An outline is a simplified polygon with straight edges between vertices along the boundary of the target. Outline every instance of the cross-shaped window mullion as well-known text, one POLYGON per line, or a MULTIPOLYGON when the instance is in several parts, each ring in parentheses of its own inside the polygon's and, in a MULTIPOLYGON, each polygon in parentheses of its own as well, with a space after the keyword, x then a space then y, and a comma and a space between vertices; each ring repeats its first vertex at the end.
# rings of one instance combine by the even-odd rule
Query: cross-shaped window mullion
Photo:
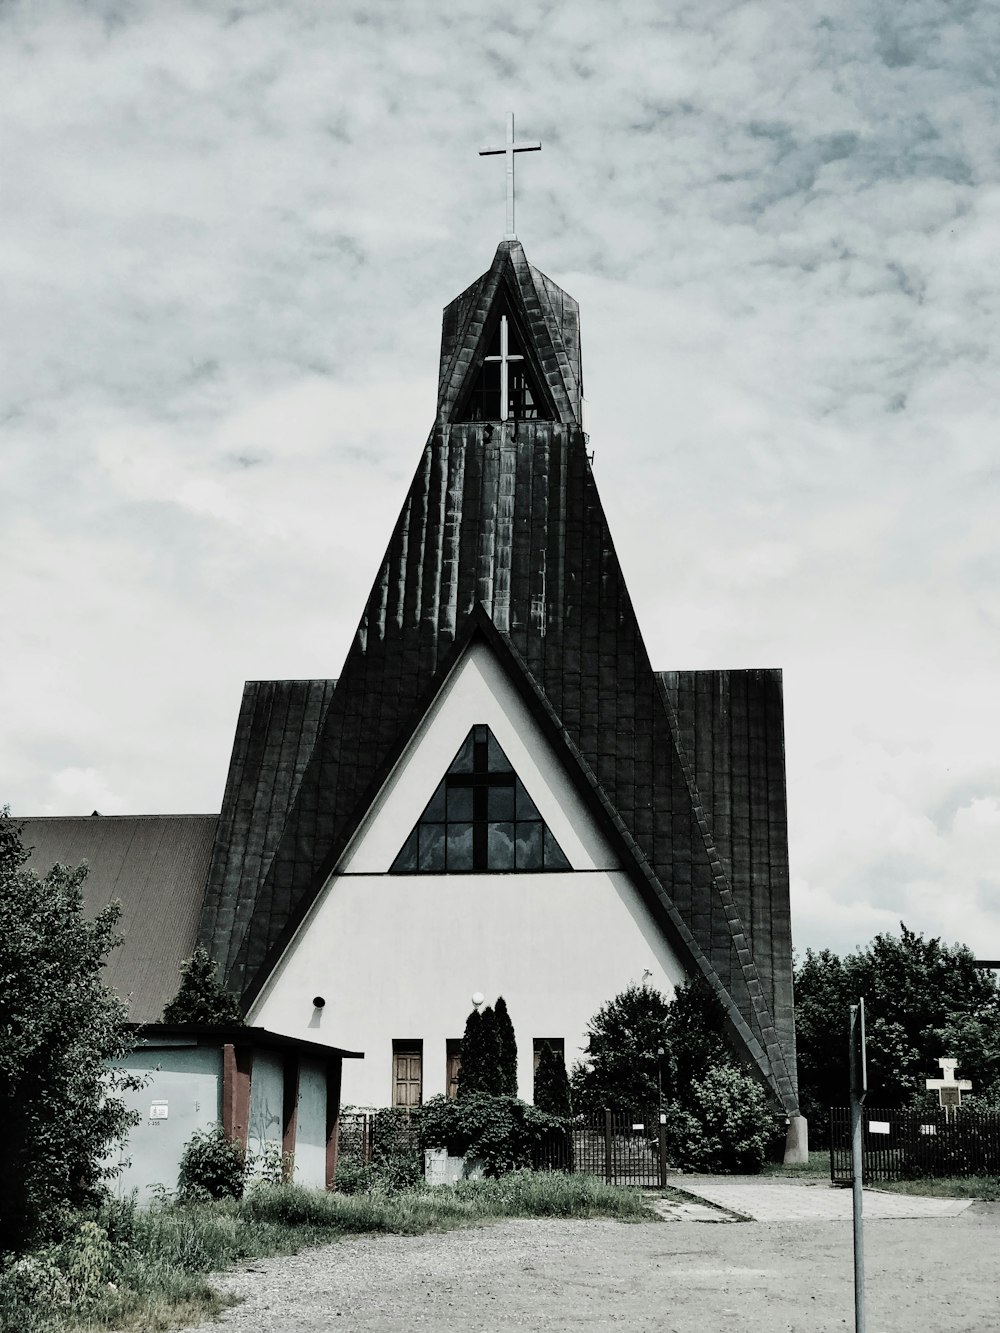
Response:
POLYGON ((503 422, 508 419, 509 411, 509 368, 511 362, 520 362, 524 360, 523 355, 509 352, 509 326, 507 317, 504 313, 500 320, 500 356, 489 355, 484 358, 484 362, 499 362, 500 374, 500 418, 503 422))

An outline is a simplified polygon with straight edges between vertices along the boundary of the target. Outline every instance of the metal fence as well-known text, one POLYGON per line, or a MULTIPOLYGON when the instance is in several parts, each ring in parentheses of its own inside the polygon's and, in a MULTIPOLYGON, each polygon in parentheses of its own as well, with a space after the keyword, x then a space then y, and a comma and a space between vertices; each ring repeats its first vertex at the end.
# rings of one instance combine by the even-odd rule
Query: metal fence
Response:
POLYGON ((338 1140, 338 1157, 368 1163, 378 1158, 403 1153, 419 1154, 419 1138, 417 1122, 403 1109, 396 1108, 371 1112, 342 1114, 339 1121, 338 1140))
MULTIPOLYGON (((577 1115, 568 1129, 549 1132, 533 1153, 533 1167, 538 1170, 559 1170, 594 1175, 616 1185, 665 1186, 667 1166, 665 1129, 657 1112, 624 1112, 605 1110, 577 1115)), ((338 1154, 341 1159, 367 1163, 398 1154, 420 1155, 417 1119, 401 1109, 341 1115, 339 1127, 338 1154)))
POLYGON ((559 1169, 603 1177, 609 1183, 630 1185, 663 1186, 666 1182, 666 1149, 665 1132, 657 1112, 623 1112, 606 1109, 576 1116, 570 1129, 549 1134, 536 1151, 534 1163, 536 1169, 559 1169))
MULTIPOLYGON (((863 1184, 911 1179, 1000 1173, 1000 1113, 978 1112, 963 1109, 918 1111, 877 1108, 864 1105, 862 1116, 863 1130, 862 1153, 863 1184)), ((830 1150, 831 1178, 834 1183, 852 1182, 850 1108, 838 1107, 830 1110, 830 1150)))

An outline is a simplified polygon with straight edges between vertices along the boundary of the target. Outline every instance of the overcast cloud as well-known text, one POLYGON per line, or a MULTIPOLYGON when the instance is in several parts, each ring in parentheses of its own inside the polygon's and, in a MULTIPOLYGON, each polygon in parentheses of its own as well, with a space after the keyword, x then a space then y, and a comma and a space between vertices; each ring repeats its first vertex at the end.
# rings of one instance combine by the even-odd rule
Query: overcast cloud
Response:
POLYGON ((337 675, 434 413, 440 308, 488 266, 503 230, 503 169, 476 149, 502 137, 507 110, 544 151, 518 160, 518 233, 532 262, 580 299, 594 470, 656 667, 784 667, 795 943, 846 949, 899 922, 1000 958, 1000 574, 996 428, 1000 308, 995 251, 1000 220, 996 8, 988 2, 694 3, 350 4, 8 3, 0 7, 1 290, 0 564, 7 645, 1 656, 0 794, 18 815, 218 810, 243 679, 337 675))

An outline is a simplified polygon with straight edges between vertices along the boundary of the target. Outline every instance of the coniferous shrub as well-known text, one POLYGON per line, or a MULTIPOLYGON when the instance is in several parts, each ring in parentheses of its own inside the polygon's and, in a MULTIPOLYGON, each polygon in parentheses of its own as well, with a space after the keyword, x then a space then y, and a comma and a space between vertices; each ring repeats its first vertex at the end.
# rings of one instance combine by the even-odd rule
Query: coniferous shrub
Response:
POLYGON ((564 1059, 546 1042, 541 1048, 538 1065, 534 1078, 534 1104, 539 1109, 557 1117, 569 1118, 572 1114, 572 1106, 570 1085, 564 1059))
POLYGON ((167 1023, 198 1023, 216 1025, 242 1025, 244 1021, 237 998, 216 979, 216 964, 203 947, 199 946, 190 959, 181 963, 180 970, 182 979, 177 994, 164 1008, 162 1022, 167 1023))
POLYGON ((487 1005, 481 1012, 482 1061, 479 1091, 492 1095, 504 1095, 501 1067, 501 1051, 496 1012, 492 1006, 487 1005))
POLYGON ((461 1062, 458 1075, 457 1098, 461 1099, 483 1090, 485 1054, 482 1025, 482 1016, 478 1009, 473 1009, 468 1016, 462 1041, 461 1054, 461 1062))
POLYGON ((498 1056, 498 1091, 501 1095, 518 1096, 517 1060, 517 1048, 514 1028, 504 999, 501 995, 497 1000, 494 1010, 495 1033, 498 1056))

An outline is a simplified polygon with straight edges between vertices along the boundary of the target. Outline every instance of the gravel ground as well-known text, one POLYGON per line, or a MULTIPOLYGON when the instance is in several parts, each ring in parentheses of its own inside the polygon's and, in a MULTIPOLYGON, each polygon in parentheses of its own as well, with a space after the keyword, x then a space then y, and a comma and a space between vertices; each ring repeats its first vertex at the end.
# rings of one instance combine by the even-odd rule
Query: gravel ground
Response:
MULTIPOLYGON (((606 1328, 667 1333, 820 1333, 853 1329, 851 1225, 838 1222, 748 1222, 714 1226, 686 1220, 629 1225, 608 1221, 517 1220, 456 1232, 415 1237, 358 1237, 217 1277, 216 1285, 242 1299, 220 1321, 225 1333, 319 1333, 328 1330, 368 1330, 377 1333, 411 1329, 477 1331, 535 1328, 547 1331, 606 1328)), ((976 1204, 959 1217, 871 1223, 866 1228, 869 1333, 993 1333, 1000 1328, 1000 1205, 976 1204)))

